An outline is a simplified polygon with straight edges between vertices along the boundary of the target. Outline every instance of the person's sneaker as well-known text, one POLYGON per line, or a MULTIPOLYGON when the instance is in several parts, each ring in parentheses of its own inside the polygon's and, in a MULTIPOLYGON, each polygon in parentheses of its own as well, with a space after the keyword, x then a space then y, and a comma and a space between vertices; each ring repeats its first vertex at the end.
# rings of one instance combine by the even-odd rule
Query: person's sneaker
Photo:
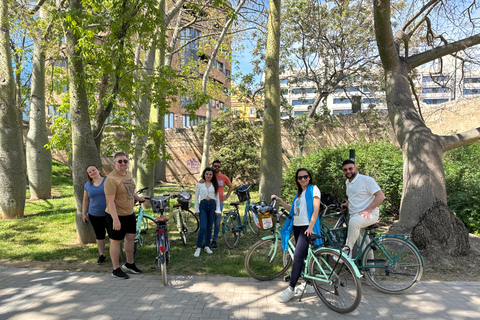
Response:
POLYGON ((205 252, 208 254, 212 254, 213 253, 211 249, 209 248, 211 247, 206 246, 205 248, 205 252))
POLYGON ((290 286, 279 296, 278 297, 278 301, 285 303, 291 300, 294 296, 294 291, 290 286))
POLYGON ((197 248, 194 254, 194 257, 199 257, 201 252, 201 248, 197 248))
POLYGON ((296 287, 295 288, 295 293, 299 293, 301 294, 302 292, 306 294, 311 294, 315 293, 315 290, 311 284, 303 283, 302 284, 296 287), (305 291, 303 291, 305 287, 306 287, 305 291))
POLYGON ((98 263, 99 265, 105 262, 106 261, 106 257, 104 255, 100 255, 97 261, 97 265, 98 263))
POLYGON ((218 247, 217 246, 217 242, 216 241, 212 241, 210 248, 213 249, 217 249, 218 247))
POLYGON ((114 270, 113 271, 111 275, 114 277, 115 277, 119 279, 128 279, 129 277, 126 273, 122 271, 120 267, 114 270))
POLYGON ((138 274, 142 273, 142 271, 136 267, 135 263, 131 264, 127 263, 125 263, 122 267, 123 270, 128 271, 134 274, 138 274))

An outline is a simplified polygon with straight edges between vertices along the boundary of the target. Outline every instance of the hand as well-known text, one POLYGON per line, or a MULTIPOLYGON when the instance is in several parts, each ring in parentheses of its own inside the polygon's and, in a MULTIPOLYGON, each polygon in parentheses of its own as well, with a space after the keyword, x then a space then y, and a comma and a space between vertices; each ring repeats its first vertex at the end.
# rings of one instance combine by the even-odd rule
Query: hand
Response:
POLYGON ((205 181, 203 178, 199 180, 199 183, 204 183, 205 181))
POLYGON ((221 213, 216 213, 216 217, 217 216, 221 215, 221 213))
POLYGON ((113 230, 117 230, 117 231, 121 229, 121 224, 119 220, 117 219, 113 221, 113 230))
POLYGON ((304 234, 308 237, 309 236, 313 234, 314 234, 313 229, 314 228, 309 226, 305 232, 304 234))
POLYGON ((199 212, 195 212, 195 215, 198 216, 199 216, 199 212))
POLYGON ((147 196, 142 196, 144 197, 140 197, 139 196, 138 201, 145 202, 145 201, 151 199, 147 196))
POLYGON ((83 222, 86 223, 88 222, 88 217, 85 215, 83 215, 82 218, 83 218, 83 222))
POLYGON ((342 203, 340 206, 340 211, 344 211, 348 208, 348 204, 346 203, 342 203))
POLYGON ((366 219, 367 220, 369 220, 370 216, 370 213, 366 210, 362 211, 358 214, 360 215, 366 219))
POLYGON ((221 202, 225 202, 228 198, 228 196, 224 195, 223 197, 222 195, 221 202))
POLYGON ((272 194, 271 196, 271 200, 275 199, 278 197, 276 195, 272 194))

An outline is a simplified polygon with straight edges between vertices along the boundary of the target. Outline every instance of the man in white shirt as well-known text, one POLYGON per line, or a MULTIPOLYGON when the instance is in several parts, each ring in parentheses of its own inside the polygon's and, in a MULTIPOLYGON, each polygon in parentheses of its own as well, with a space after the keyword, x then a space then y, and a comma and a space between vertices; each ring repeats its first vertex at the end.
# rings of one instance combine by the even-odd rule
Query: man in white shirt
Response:
MULTIPOLYGON (((347 202, 341 205, 342 210, 348 208, 350 218, 348 228, 348 233, 344 250, 351 258, 351 251, 357 239, 361 241, 359 238, 362 229, 371 225, 377 222, 379 218, 379 210, 378 206, 382 203, 385 197, 380 188, 373 178, 358 173, 354 161, 350 160, 345 160, 342 164, 342 170, 347 179, 346 184, 347 202)), ((365 245, 367 245, 369 241, 367 237, 365 245)))

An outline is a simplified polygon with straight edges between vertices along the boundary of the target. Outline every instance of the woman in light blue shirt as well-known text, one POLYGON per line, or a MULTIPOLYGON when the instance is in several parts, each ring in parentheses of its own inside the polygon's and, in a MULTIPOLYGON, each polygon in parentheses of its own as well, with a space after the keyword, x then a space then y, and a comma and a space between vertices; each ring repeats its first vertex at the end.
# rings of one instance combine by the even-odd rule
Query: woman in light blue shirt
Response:
POLYGON ((197 248, 194 254, 194 257, 200 257, 201 249, 203 242, 205 245, 205 251, 209 254, 211 254, 210 244, 212 233, 212 226, 215 220, 215 216, 221 215, 220 207, 220 203, 218 191, 219 189, 218 182, 215 176, 213 169, 208 167, 203 171, 202 176, 204 182, 199 182, 196 187, 194 211, 197 216, 199 216, 200 224, 200 228, 197 239, 197 248))

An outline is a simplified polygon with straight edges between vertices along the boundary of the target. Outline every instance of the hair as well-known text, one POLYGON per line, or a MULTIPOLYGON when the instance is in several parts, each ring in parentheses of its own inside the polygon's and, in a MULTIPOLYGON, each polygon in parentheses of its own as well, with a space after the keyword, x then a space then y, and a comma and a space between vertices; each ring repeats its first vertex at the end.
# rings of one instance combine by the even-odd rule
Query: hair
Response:
POLYGON ((218 194, 219 187, 217 179, 215 175, 215 174, 214 170, 210 167, 206 167, 203 172, 202 175, 203 180, 205 180, 206 182, 205 174, 207 171, 211 171, 212 173, 212 177, 211 182, 214 187, 215 191, 215 194, 218 194))
POLYGON ((354 161, 350 159, 346 159, 348 160, 343 161, 342 166, 343 169, 343 165, 344 166, 348 164, 352 164, 355 165, 355 161, 354 161))
MULTIPOLYGON (((100 175, 101 176, 103 177, 99 169, 96 165, 92 164, 91 164, 87 166, 86 166, 85 170, 89 169, 88 168, 93 166, 94 167, 99 171, 100 175)), ((87 176, 89 183, 90 181, 90 185, 92 185, 93 184, 93 180, 88 174, 87 172, 87 176)))
POLYGON ((126 153, 122 152, 117 152, 116 154, 115 152, 114 158, 114 162, 116 162, 117 158, 121 156, 125 156, 128 160, 128 155, 126 153))
POLYGON ((219 160, 215 160, 212 162, 212 166, 216 163, 220 164, 221 166, 221 162, 219 160))
POLYGON ((299 182, 298 181, 298 175, 300 171, 306 171, 310 179, 309 181, 309 185, 313 184, 313 177, 309 170, 305 168, 299 168, 296 172, 295 176, 295 180, 297 187, 297 196, 299 196, 302 194, 303 190, 303 189, 299 182))

